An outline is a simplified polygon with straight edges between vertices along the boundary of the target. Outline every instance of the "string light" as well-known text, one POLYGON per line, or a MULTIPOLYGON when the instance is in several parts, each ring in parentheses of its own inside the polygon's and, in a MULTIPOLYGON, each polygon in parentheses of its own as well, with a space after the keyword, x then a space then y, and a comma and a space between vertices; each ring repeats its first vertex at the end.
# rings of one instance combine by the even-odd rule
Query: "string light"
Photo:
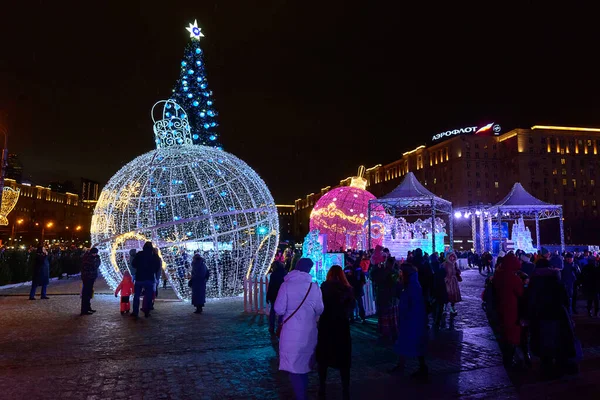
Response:
POLYGON ((186 28, 190 34, 191 39, 184 51, 184 59, 181 63, 179 78, 174 87, 172 99, 189 111, 196 109, 189 117, 190 130, 192 134, 193 144, 198 144, 208 146, 221 147, 217 130, 218 124, 216 120, 218 114, 213 107, 212 91, 209 90, 205 70, 205 64, 203 60, 203 53, 200 47, 199 40, 203 35, 197 25, 197 20, 186 28))
POLYGON ((238 158, 217 148, 190 144, 191 139, 185 111, 173 100, 156 103, 163 104, 163 116, 168 109, 175 113, 177 122, 171 126, 165 124, 166 116, 154 122, 157 149, 140 156, 124 166, 110 179, 100 196, 92 220, 91 233, 93 242, 98 248, 102 263, 101 271, 113 290, 122 278, 122 273, 130 267, 129 253, 131 249, 141 249, 144 240, 150 240, 158 249, 164 261, 163 269, 179 299, 189 300, 191 295, 187 282, 191 273, 191 258, 196 251, 205 258, 211 275, 207 287, 207 297, 224 297, 241 294, 244 275, 265 274, 274 257, 279 239, 278 215, 275 203, 266 185, 254 170, 238 158))
MULTIPOLYGON (((327 234, 327 251, 335 251, 345 247, 357 248, 363 245, 362 240, 365 236, 368 212, 368 202, 376 197, 367 191, 356 187, 346 186, 331 190, 319 199, 315 205, 310 217, 310 231, 319 230, 321 234, 327 234)), ((384 208, 380 205, 371 208, 372 217, 385 215, 384 208)), ((381 244, 382 238, 376 238, 370 247, 381 244)))

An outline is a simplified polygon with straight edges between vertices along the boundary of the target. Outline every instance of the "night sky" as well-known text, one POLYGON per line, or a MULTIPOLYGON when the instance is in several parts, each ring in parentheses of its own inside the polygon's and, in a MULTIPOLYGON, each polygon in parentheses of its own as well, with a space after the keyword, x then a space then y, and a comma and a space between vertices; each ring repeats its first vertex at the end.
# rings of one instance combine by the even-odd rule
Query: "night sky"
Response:
POLYGON ((0 109, 9 112, 9 151, 18 154, 28 175, 37 183, 86 177, 105 183, 122 165, 153 148, 152 122, 149 113, 154 102, 168 98, 178 75, 185 45, 190 39, 185 27, 196 18, 205 36, 202 41, 209 85, 214 95, 224 149, 246 161, 265 179, 277 203, 287 203, 355 173, 357 166, 391 162, 441 131, 495 121, 506 129, 542 124, 600 127, 599 62, 600 33, 593 10, 525 6, 514 9, 458 8, 457 2, 447 2, 446 9, 425 1, 422 8, 374 5, 367 1, 243 1, 121 1, 92 7, 81 1, 35 1, 4 4, 0 16, 0 109))

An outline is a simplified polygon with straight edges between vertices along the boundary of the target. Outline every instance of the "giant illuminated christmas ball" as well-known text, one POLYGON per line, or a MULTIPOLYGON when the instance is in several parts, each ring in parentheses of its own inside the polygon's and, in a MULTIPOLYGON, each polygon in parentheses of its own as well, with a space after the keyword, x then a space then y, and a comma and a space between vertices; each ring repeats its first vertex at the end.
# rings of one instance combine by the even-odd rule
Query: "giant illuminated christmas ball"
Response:
POLYGON ((185 111, 173 101, 160 102, 163 109, 162 119, 155 121, 154 127, 157 149, 140 156, 124 166, 112 177, 100 195, 92 220, 92 241, 99 250, 102 262, 100 271, 113 290, 122 279, 122 273, 131 267, 130 250, 141 250, 145 241, 152 241, 163 259, 163 269, 178 298, 189 300, 192 296, 187 284, 191 273, 191 260, 196 251, 205 258, 211 275, 207 285, 207 297, 221 297, 237 295, 243 290, 243 278, 256 274, 265 274, 274 257, 279 237, 278 215, 274 201, 266 185, 253 169, 236 157, 218 148, 193 145, 185 111))
POLYGON ((367 246, 368 228, 369 224, 368 217, 368 202, 377 198, 365 189, 366 181, 361 175, 365 168, 361 167, 359 171, 359 176, 352 178, 350 186, 339 187, 328 192, 317 201, 310 216, 310 231, 319 230, 321 234, 327 234, 327 251, 336 251, 347 248, 358 249, 373 248, 382 242, 383 234, 382 218, 385 214, 383 207, 379 205, 372 206, 371 215, 371 244, 367 246))

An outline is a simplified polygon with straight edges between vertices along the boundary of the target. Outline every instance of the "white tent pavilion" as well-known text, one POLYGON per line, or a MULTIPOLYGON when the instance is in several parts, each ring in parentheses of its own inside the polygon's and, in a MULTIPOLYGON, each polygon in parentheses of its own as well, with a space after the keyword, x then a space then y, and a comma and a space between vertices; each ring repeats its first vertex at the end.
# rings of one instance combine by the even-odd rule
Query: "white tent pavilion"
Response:
MULTIPOLYGON (((562 206, 544 202, 536 198, 525 190, 521 184, 517 182, 513 186, 508 195, 498 203, 486 209, 487 226, 490 252, 492 247, 492 240, 491 236, 492 226, 492 218, 497 218, 499 229, 500 242, 502 239, 502 233, 501 226, 502 218, 511 219, 516 219, 521 217, 525 220, 535 220, 536 236, 536 246, 539 251, 541 249, 540 238, 539 221, 558 217, 559 221, 561 246, 561 251, 564 252, 565 248, 564 238, 563 215, 562 206)), ((481 219, 482 225, 483 227, 483 219, 481 219)), ((484 218, 482 213, 481 218, 484 218)))
MULTIPOLYGON (((453 248, 453 211, 451 202, 435 195, 427 189, 420 183, 412 172, 408 172, 400 184, 391 192, 377 199, 369 200, 368 217, 369 224, 368 229, 369 244, 371 237, 371 211, 375 204, 379 204, 383 206, 387 214, 395 218, 402 216, 414 217, 425 216, 431 218, 432 224, 434 228, 436 215, 448 215, 448 231, 450 247, 453 248)), ((435 235, 433 231, 431 234, 432 242, 432 249, 435 249, 435 235)))

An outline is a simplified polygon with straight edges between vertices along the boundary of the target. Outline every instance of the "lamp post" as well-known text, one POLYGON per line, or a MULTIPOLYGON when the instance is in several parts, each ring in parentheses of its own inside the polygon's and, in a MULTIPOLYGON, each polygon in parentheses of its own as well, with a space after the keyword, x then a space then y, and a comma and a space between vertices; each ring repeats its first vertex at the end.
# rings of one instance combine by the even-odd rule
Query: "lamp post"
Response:
POLYGON ((24 219, 21 218, 16 220, 13 223, 11 235, 12 241, 14 246, 15 238, 15 225, 19 225, 19 226, 23 224, 24 220, 24 219))
POLYGON ((44 245, 45 229, 47 228, 49 229, 53 227, 53 222, 49 222, 43 225, 41 235, 42 235, 41 240, 42 245, 44 245))

